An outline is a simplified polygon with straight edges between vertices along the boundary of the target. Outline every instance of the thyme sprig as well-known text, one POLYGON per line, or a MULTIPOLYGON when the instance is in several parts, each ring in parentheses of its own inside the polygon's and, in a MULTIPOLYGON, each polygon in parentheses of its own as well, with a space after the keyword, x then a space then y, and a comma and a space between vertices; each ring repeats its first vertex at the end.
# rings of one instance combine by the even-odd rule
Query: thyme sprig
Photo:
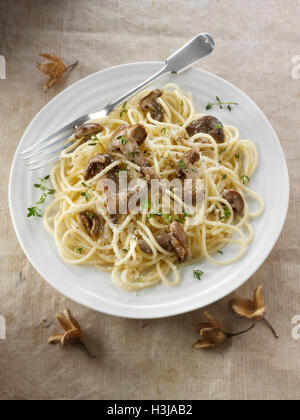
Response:
POLYGON ((128 102, 124 102, 121 107, 120 117, 122 117, 124 113, 127 113, 128 112, 127 103, 128 102))
POLYGON ((35 216, 36 217, 42 217, 42 213, 40 207, 40 205, 44 203, 49 195, 53 195, 56 191, 45 186, 46 181, 50 179, 50 175, 48 175, 43 178, 40 178, 41 183, 38 183, 34 184, 34 187, 41 190, 42 194, 40 198, 34 206, 27 208, 28 212, 27 217, 35 216))
POLYGON ((211 109, 215 106, 219 106, 220 109, 224 109, 225 106, 231 113, 232 109, 232 105, 239 105, 238 103, 234 102, 225 102, 221 101, 221 100, 217 95, 216 98, 217 102, 216 103, 210 102, 207 104, 206 109, 206 110, 210 110, 211 109))
POLYGON ((82 182, 82 186, 86 188, 86 191, 83 191, 81 194, 82 197, 86 197, 85 198, 88 203, 92 197, 90 193, 91 189, 92 191, 92 186, 88 186, 85 182, 82 182))
POLYGON ((99 145, 101 144, 99 138, 95 135, 94 134, 91 138, 91 140, 94 142, 92 143, 87 144, 90 146, 94 146, 99 145))

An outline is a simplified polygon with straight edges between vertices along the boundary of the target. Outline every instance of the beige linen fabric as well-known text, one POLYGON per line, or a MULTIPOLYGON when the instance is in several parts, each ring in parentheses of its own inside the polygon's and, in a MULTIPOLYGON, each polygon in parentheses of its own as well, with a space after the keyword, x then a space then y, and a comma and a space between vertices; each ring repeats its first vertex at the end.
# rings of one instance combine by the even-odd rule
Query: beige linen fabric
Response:
MULTIPOLYGON (((292 317, 300 313, 299 251, 300 159, 300 81, 292 78, 293 57, 300 54, 300 0, 198 0, 71 0, 0 0, 0 55, 6 56, 7 80, 0 80, 0 177, 1 235, 0 258, 0 314, 7 318, 7 340, 0 340, 0 399, 218 399, 291 399, 300 397, 300 344, 291 337, 292 317), (215 53, 200 64, 203 68, 225 78, 249 94, 264 111, 279 135, 288 162, 291 180, 291 200, 287 223, 279 241, 267 261, 238 293, 247 297, 259 283, 265 286, 269 317, 281 336, 277 342, 263 324, 248 334, 212 351, 196 352, 191 350, 191 345, 198 338, 191 327, 202 318, 202 310, 174 318, 151 321, 138 321, 116 318, 94 312, 68 300, 55 291, 40 277, 27 260, 17 241, 9 215, 7 194, 10 165, 17 145, 26 127, 38 111, 55 95, 75 81, 98 70, 122 63, 137 61, 162 60, 196 34, 204 31, 211 32, 217 41, 215 53), (89 360, 78 348, 61 349, 47 345, 47 336, 57 328, 52 324, 56 312, 69 306, 83 325, 89 347, 98 357, 96 361, 89 360), (76 59, 80 60, 78 67, 45 95, 43 91, 44 78, 34 67, 37 55, 40 51, 56 53, 69 63, 76 59)), ((227 309, 228 297, 208 308, 230 328, 237 331, 248 323, 236 320, 227 309)))

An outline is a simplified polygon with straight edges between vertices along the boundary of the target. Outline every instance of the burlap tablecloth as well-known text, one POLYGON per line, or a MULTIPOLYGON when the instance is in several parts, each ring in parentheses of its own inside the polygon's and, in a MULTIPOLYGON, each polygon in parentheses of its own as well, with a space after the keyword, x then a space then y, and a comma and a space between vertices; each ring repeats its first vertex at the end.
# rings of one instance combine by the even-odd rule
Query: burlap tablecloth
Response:
MULTIPOLYGON (((7 324, 7 340, 0 340, 0 399, 116 399, 288 399, 300 397, 300 343, 292 339, 292 318, 300 313, 299 254, 300 155, 299 150, 300 134, 300 84, 296 67, 292 78, 293 57, 300 54, 300 0, 198 0, 110 0, 64 0, 0 0, 0 55, 6 56, 7 80, 0 80, 0 156, 1 255, 0 314, 5 316, 7 324), (216 49, 213 55, 201 63, 202 67, 228 80, 249 94, 264 111, 280 137, 289 166, 291 181, 291 200, 288 219, 280 239, 268 260, 238 293, 250 296, 257 285, 264 284, 269 316, 281 336, 277 342, 263 324, 247 335, 214 350, 205 352, 192 351, 191 346, 197 337, 192 328, 202 317, 202 310, 174 318, 151 321, 138 321, 116 318, 94 312, 68 300, 51 288, 36 272, 27 260, 17 241, 9 215, 7 194, 10 165, 17 145, 28 123, 45 104, 65 87, 87 75, 104 68, 126 62, 162 60, 194 35, 203 31, 211 32, 216 39, 216 49), (78 348, 64 350, 47 345, 47 336, 57 328, 52 324, 56 312, 69 306, 81 322, 90 348, 98 357, 96 361, 88 359, 78 348), (68 62, 79 58, 80 64, 64 81, 45 94, 43 90, 44 77, 34 68, 37 55, 40 51, 56 53, 68 62)), ((247 323, 237 321, 227 310, 228 297, 209 308, 231 329, 239 329, 247 323)))

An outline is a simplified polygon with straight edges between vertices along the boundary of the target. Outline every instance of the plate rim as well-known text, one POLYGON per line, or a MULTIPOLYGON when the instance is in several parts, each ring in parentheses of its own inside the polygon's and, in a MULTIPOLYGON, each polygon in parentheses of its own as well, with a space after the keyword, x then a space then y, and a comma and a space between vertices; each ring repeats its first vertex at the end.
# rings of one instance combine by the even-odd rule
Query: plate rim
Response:
MULTIPOLYGON (((246 277, 242 281, 238 281, 233 288, 230 283, 225 287, 215 290, 215 294, 212 298, 207 297, 205 303, 197 303, 193 301, 186 301, 184 309, 177 307, 171 306, 171 310, 167 308, 163 314, 157 314, 152 311, 151 315, 147 314, 147 317, 139 307, 138 313, 131 313, 130 310, 137 311, 137 308, 131 308, 115 303, 111 310, 111 303, 107 301, 104 307, 100 308, 91 301, 85 302, 79 297, 77 292, 72 294, 72 290, 69 292, 58 288, 55 283, 46 278, 35 265, 26 249, 24 244, 14 216, 12 197, 12 189, 13 175, 18 155, 24 139, 28 132, 45 109, 55 100, 81 83, 100 74, 103 74, 115 69, 132 66, 147 65, 163 65, 163 62, 149 61, 143 62, 131 62, 109 67, 93 73, 77 81, 66 88, 55 96, 41 108, 27 126, 23 134, 15 151, 11 165, 8 188, 8 197, 10 213, 15 232, 20 245, 28 260, 41 277, 52 287, 61 294, 75 302, 98 312, 129 319, 157 319, 175 316, 197 310, 210 305, 222 299, 232 293, 247 282, 259 269, 264 263, 273 250, 283 230, 287 217, 290 198, 290 182, 288 166, 284 152, 278 136, 270 121, 261 109, 248 94, 236 86, 219 76, 211 72, 192 66, 192 70, 214 77, 229 87, 238 90, 240 94, 253 104, 267 124, 278 144, 283 159, 285 175, 282 177, 286 179, 287 186, 284 199, 284 212, 281 207, 279 228, 272 241, 272 245, 260 260, 259 264, 248 270, 246 277)), ((89 293, 85 290, 83 296, 85 296, 89 293)), ((106 301, 102 300, 102 303, 106 301)))

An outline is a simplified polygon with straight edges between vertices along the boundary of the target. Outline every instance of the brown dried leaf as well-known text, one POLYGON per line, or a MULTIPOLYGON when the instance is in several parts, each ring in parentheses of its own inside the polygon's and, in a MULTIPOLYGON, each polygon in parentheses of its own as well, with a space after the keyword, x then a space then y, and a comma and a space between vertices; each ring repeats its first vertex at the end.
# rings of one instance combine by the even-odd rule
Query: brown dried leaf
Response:
POLYGON ((235 334, 229 333, 224 330, 221 325, 212 315, 205 311, 205 315, 210 322, 200 323, 196 325, 196 331, 200 333, 200 338, 193 346, 194 349, 199 350, 215 347, 225 342, 229 338, 239 335, 241 335, 251 330, 255 326, 253 325, 245 331, 243 331, 235 334))
POLYGON ((65 346, 69 344, 69 343, 82 342, 82 336, 81 332, 75 329, 76 330, 72 330, 65 333, 61 342, 62 346, 65 346))
POLYGON ((256 307, 257 308, 265 308, 265 306, 263 294, 263 286, 258 286, 254 292, 254 304, 256 307))
POLYGON ((79 342, 83 343, 83 336, 80 325, 74 317, 69 309, 65 309, 62 314, 57 314, 56 317, 59 324, 65 333, 63 334, 56 334, 50 337, 48 341, 49 344, 60 344, 64 347, 70 343, 79 342))
POLYGON ((264 304, 263 293, 263 287, 261 286, 255 290, 253 300, 248 299, 236 298, 230 303, 230 307, 235 313, 241 317, 252 320, 258 321, 264 318, 266 312, 266 308, 264 304))
POLYGON ((204 322, 196 324, 194 329, 196 329, 194 330, 200 334, 201 330, 205 329, 206 328, 210 328, 211 326, 211 324, 206 322, 204 322))
POLYGON ((210 344, 211 345, 218 345, 223 343, 227 339, 229 335, 220 329, 216 329, 206 328, 208 329, 203 329, 200 334, 201 337, 203 341, 210 344))
POLYGON ((216 346, 212 345, 211 344, 200 339, 199 341, 198 339, 198 341, 194 343, 193 348, 193 349, 197 350, 201 350, 213 347, 214 347, 216 346))
POLYGON ((213 317, 210 313, 206 312, 205 311, 205 315, 209 321, 212 326, 213 327, 219 329, 221 329, 221 324, 217 321, 215 317, 213 317))
POLYGON ((201 339, 196 342, 192 347, 197 350, 209 348, 217 346, 222 343, 226 341, 229 336, 222 328, 220 324, 212 315, 205 311, 205 315, 210 322, 206 322, 200 323, 196 325, 196 331, 200 333, 201 339))
POLYGON ((69 309, 64 309, 63 313, 56 315, 57 320, 64 332, 64 334, 55 334, 51 336, 48 340, 48 344, 59 344, 63 347, 73 343, 77 344, 81 344, 86 353, 92 358, 94 358, 85 344, 83 340, 83 336, 81 328, 79 323, 74 317, 69 309))
POLYGON ((81 329, 80 325, 76 319, 73 316, 70 310, 69 309, 65 309, 63 312, 64 315, 69 321, 73 327, 73 328, 78 330, 81 334, 81 329))
POLYGON ((50 61, 47 63, 38 63, 37 68, 43 73, 49 76, 48 81, 45 86, 45 92, 51 87, 60 81, 68 69, 74 67, 77 63, 77 62, 70 66, 66 66, 62 59, 55 55, 49 54, 43 54, 41 53, 38 55, 50 61))
POLYGON ((56 318, 61 328, 66 332, 74 328, 71 322, 69 322, 69 320, 65 318, 64 314, 58 314, 57 313, 56 318))
POLYGON ((271 324, 267 321, 265 317, 266 313, 266 308, 263 295, 263 286, 260 286, 255 289, 254 293, 253 300, 240 298, 236 298, 231 301, 229 305, 232 310, 239 316, 250 320, 257 321, 264 320, 265 322, 271 330, 275 337, 278 338, 278 336, 275 331, 271 324))
POLYGON ((55 334, 57 335, 52 335, 48 340, 48 344, 57 344, 61 343, 64 336, 61 334, 55 334))

